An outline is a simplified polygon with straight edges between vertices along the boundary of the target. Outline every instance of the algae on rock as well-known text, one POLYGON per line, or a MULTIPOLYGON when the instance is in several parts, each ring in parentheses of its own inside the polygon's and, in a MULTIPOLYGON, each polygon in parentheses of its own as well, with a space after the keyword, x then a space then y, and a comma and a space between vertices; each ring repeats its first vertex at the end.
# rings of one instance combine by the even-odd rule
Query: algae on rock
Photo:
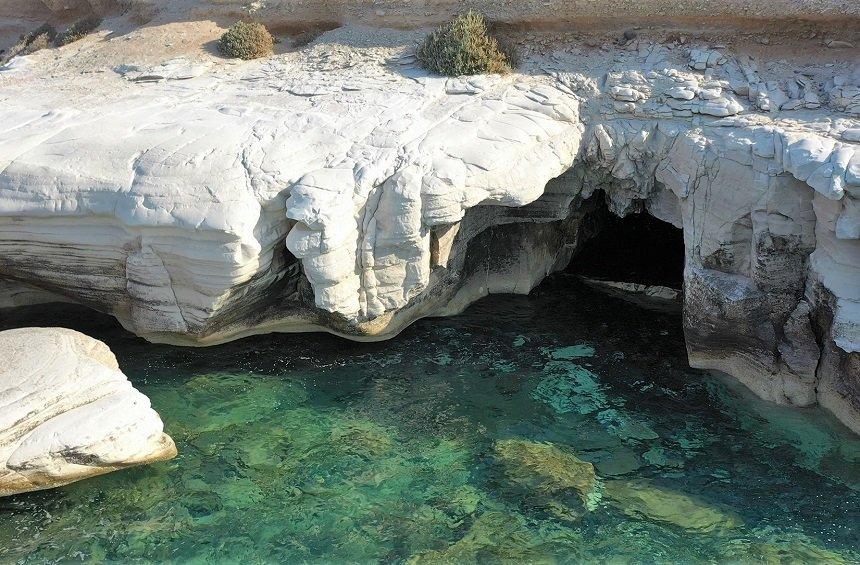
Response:
POLYGON ((645 480, 624 481, 614 480, 605 482, 604 494, 607 500, 625 514, 632 517, 669 524, 693 532, 709 532, 734 528, 742 525, 740 518, 699 501, 685 494, 658 487, 645 480))
POLYGON ((599 483, 592 464, 581 460, 572 453, 562 447, 549 443, 542 443, 519 439, 506 439, 496 442, 494 449, 495 455, 504 468, 507 477, 516 484, 544 496, 564 494, 567 490, 575 492, 588 510, 593 509, 599 500, 599 483))

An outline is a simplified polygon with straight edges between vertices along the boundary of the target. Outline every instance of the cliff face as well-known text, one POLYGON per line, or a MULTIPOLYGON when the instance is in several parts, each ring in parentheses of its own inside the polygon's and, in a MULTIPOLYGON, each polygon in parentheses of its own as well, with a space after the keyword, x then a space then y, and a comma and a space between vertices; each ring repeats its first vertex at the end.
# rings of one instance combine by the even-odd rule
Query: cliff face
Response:
MULTIPOLYGON (((304 0, 0 0, 0 17, 20 18, 61 17, 91 13, 106 15, 132 10, 153 14, 168 12, 196 17, 211 16, 232 16, 251 13, 267 19, 297 22, 332 21, 354 24, 393 23, 399 26, 440 22, 463 9, 463 3, 452 0, 376 0, 372 3, 361 0, 317 0, 311 3, 304 0)), ((519 0, 515 1, 478 0, 469 3, 469 7, 480 11, 495 21, 522 23, 538 22, 555 24, 608 18, 640 21, 644 18, 675 21, 711 20, 721 18, 740 23, 744 20, 759 20, 784 21, 798 18, 814 20, 840 20, 848 16, 857 17, 857 5, 850 0, 773 0, 769 1, 719 0, 682 1, 672 0, 652 0, 648 2, 625 0, 609 3, 591 0, 519 0)))
POLYGON ((260 332, 326 330, 357 339, 385 339, 422 316, 452 314, 488 292, 527 292, 547 274, 565 266, 582 239, 590 234, 596 190, 617 215, 644 212, 683 228, 685 246, 684 319, 691 364, 730 372, 766 399, 803 406, 819 402, 860 432, 860 74, 856 49, 826 49, 816 37, 803 58, 791 53, 774 62, 756 46, 721 47, 716 41, 634 37, 596 45, 532 38, 517 75, 449 79, 429 76, 415 65, 410 46, 423 34, 346 26, 326 33, 308 47, 261 62, 233 64, 200 52, 160 65, 136 62, 134 44, 170 27, 168 22, 112 37, 105 30, 71 48, 21 58, 0 76, 0 273, 3 306, 47 299, 44 291, 114 314, 128 329, 151 340, 204 346, 260 332))
POLYGON ((684 323, 690 362, 695 367, 720 369, 738 378, 759 395, 773 401, 803 406, 819 402, 851 422, 857 409, 858 303, 860 284, 860 258, 852 193, 857 160, 854 146, 809 133, 793 133, 773 124, 762 126, 745 120, 723 119, 708 128, 679 130, 662 122, 651 124, 624 120, 598 125, 585 157, 590 169, 609 173, 591 182, 585 173, 586 187, 604 187, 620 214, 640 204, 650 213, 683 228, 686 253, 684 279, 684 323), (831 174, 845 160, 847 177, 831 174))

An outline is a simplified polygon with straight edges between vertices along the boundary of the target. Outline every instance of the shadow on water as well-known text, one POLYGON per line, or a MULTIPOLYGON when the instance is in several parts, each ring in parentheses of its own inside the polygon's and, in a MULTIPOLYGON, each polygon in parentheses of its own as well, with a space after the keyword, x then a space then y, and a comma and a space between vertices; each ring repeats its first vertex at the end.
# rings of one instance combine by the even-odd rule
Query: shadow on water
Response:
POLYGON ((121 330, 111 318, 67 306, 7 316, 0 325, 61 325, 81 330, 109 344, 132 382, 149 396, 181 451, 173 461, 96 478, 53 490, 0 500, 0 561, 43 561, 52 559, 290 561, 611 561, 857 561, 856 535, 860 502, 860 442, 818 410, 787 410, 754 399, 734 382, 687 367, 679 316, 638 309, 585 288, 572 275, 556 275, 526 296, 496 295, 475 304, 459 317, 420 321, 388 343, 356 343, 323 334, 257 336, 205 349, 152 345, 121 330))

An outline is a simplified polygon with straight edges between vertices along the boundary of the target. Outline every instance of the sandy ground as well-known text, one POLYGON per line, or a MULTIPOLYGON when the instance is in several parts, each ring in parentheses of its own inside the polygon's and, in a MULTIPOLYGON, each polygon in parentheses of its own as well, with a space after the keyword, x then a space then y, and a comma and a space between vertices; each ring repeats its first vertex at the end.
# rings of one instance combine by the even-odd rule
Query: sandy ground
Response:
MULTIPOLYGON (((624 65, 635 69, 635 52, 656 43, 671 47, 680 56, 691 47, 725 49, 735 54, 749 54, 755 58, 766 81, 783 79, 799 68, 820 82, 837 74, 853 75, 852 63, 860 60, 860 50, 856 47, 833 48, 833 40, 860 47, 860 26, 834 26, 834 22, 792 21, 762 23, 747 29, 725 27, 726 20, 657 22, 622 25, 618 19, 602 20, 563 26, 528 23, 494 24, 495 32, 515 49, 521 62, 520 72, 541 72, 542 64, 560 52, 581 58, 581 67, 568 70, 587 72, 624 65)), ((203 9, 214 1, 175 0, 168 9, 148 11, 134 0, 135 8, 119 9, 113 0, 102 0, 107 15, 97 32, 65 47, 45 49, 27 57, 26 66, 39 71, 26 73, 0 72, 0 103, 24 97, 43 97, 45 106, 69 101, 109 100, 139 86, 126 80, 114 70, 121 66, 151 67, 176 58, 208 65, 207 73, 232 73, 263 61, 246 62, 226 59, 219 55, 216 43, 225 30, 242 15, 231 0, 222 0, 219 10, 203 9)), ((305 25, 281 23, 268 23, 276 39, 276 54, 287 59, 310 42, 322 45, 334 53, 359 50, 384 57, 387 47, 410 50, 431 28, 387 28, 352 24, 340 26, 328 20, 305 25)), ((0 50, 8 49, 20 36, 46 22, 33 12, 22 18, 0 18, 0 50)), ((55 13, 47 19, 60 30, 69 24, 55 13)), ((80 8, 64 14, 81 14, 80 8)), ((21 0, 0 0, 1 4, 21 0)), ((64 5, 76 6, 71 0, 64 5)))
MULTIPOLYGON (((563 30, 531 25, 497 25, 496 32, 515 47, 521 57, 548 55, 554 51, 577 47, 598 54, 619 49, 634 50, 642 41, 683 46, 693 44, 727 48, 737 53, 747 53, 762 61, 783 62, 795 66, 809 64, 821 65, 843 61, 860 60, 858 48, 830 47, 834 40, 860 46, 860 27, 841 26, 838 30, 811 21, 767 25, 755 30, 728 29, 703 23, 697 24, 678 22, 671 26, 657 23, 627 26, 619 26, 604 22, 596 26, 574 26, 563 30)), ((235 19, 231 17, 205 18, 197 20, 179 19, 177 11, 165 11, 144 23, 137 12, 127 12, 107 18, 97 32, 76 43, 57 49, 48 49, 29 57, 51 76, 105 72, 119 64, 156 64, 172 58, 181 57, 224 65, 238 64, 221 58, 217 49, 218 38, 235 19)), ((320 39, 367 47, 391 43, 391 33, 375 33, 372 28, 348 26, 329 32, 337 24, 322 22, 314 25, 297 26, 275 25, 269 26, 277 40, 276 53, 283 54, 297 49, 325 33, 320 39)), ((42 23, 34 20, 0 18, 0 50, 8 49, 24 34, 42 23)), ((427 30, 404 30, 400 33, 403 45, 414 44, 427 30)))
MULTIPOLYGON (((275 34, 286 40, 282 50, 307 41, 321 31, 344 25, 412 29, 433 26, 464 9, 463 2, 450 0, 278 0, 0 0, 0 50, 8 49, 23 34, 48 21, 60 30, 78 18, 94 13, 107 17, 106 28, 115 34, 123 35, 140 26, 155 28, 138 36, 141 41, 129 44, 144 49, 143 56, 157 52, 163 40, 164 48, 182 55, 196 43, 206 51, 224 28, 239 19, 251 18, 266 23, 275 34), (183 22, 182 27, 169 27, 170 22, 183 22)), ((468 4, 513 33, 550 32, 566 35, 562 41, 594 39, 599 43, 614 39, 626 30, 638 28, 690 36, 704 34, 725 43, 748 39, 768 41, 773 45, 783 45, 785 49, 808 49, 830 38, 860 44, 860 2, 854 0, 651 0, 476 0, 468 4), (802 42, 806 39, 815 39, 810 46, 802 42)))

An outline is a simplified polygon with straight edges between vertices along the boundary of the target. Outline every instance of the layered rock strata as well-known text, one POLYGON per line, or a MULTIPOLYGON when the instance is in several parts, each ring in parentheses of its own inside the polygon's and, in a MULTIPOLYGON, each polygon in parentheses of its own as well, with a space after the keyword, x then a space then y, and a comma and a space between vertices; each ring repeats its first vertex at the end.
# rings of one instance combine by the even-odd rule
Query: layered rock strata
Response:
MULTIPOLYGON (((148 14, 170 11, 189 14, 194 17, 250 15, 289 22, 335 21, 356 24, 420 24, 437 23, 463 10, 463 4, 454 0, 432 0, 417 4, 408 0, 377 0, 371 3, 360 0, 318 0, 312 3, 301 0, 26 0, 1 0, 0 17, 65 17, 92 13, 103 15, 133 10, 148 14)), ((632 21, 685 19, 728 20, 736 25, 751 21, 760 26, 762 21, 784 22, 791 19, 807 18, 819 21, 837 20, 857 15, 856 5, 849 0, 773 0, 769 2, 737 0, 700 0, 696 1, 654 0, 645 3, 628 0, 613 3, 591 2, 548 2, 544 0, 519 0, 514 3, 495 0, 476 0, 468 6, 486 14, 493 20, 518 23, 550 23, 554 24, 587 21, 594 26, 594 20, 627 18, 632 21)))
POLYGON ((141 82, 127 79, 127 65, 97 76, 43 77, 38 54, 0 83, 0 275, 114 314, 127 329, 154 341, 207 345, 259 332, 325 330, 358 339, 386 339, 419 317, 454 313, 488 292, 527 292, 547 274, 564 266, 581 241, 595 229, 590 213, 603 201, 614 214, 647 213, 684 229, 684 323, 692 365, 727 371, 770 400, 804 406, 819 402, 860 432, 860 71, 849 63, 767 64, 718 46, 627 39, 621 48, 595 49, 574 45, 548 53, 530 52, 516 75, 448 79, 429 76, 416 67, 408 41, 419 36, 345 27, 324 35, 308 48, 261 62, 215 66, 175 79, 141 82), (78 92, 73 106, 60 91, 36 99, 19 96, 36 85, 66 86, 78 92))
POLYGON ((163 433, 163 425, 157 413, 151 409, 148 398, 133 388, 118 367, 116 359, 105 344, 74 331, 57 328, 25 328, 0 332, 0 477, 0 496, 61 486, 75 481, 128 467, 169 459, 176 455, 176 448, 171 438, 163 433))

